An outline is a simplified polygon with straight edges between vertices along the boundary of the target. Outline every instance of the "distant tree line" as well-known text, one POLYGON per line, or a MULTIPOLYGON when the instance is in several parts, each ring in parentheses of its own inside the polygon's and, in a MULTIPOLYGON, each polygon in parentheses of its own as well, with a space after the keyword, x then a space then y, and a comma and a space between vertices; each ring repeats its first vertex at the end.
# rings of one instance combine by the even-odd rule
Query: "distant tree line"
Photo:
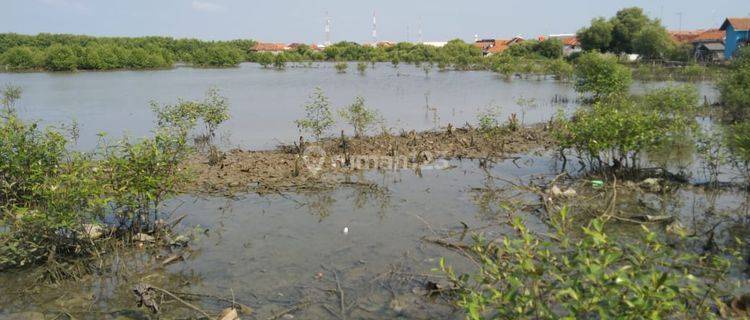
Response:
POLYGON ((428 45, 403 42, 392 45, 382 45, 378 46, 366 45, 345 41, 339 42, 326 47, 322 51, 312 50, 308 45, 301 45, 291 50, 276 54, 265 52, 252 54, 251 60, 265 66, 278 65, 280 60, 284 62, 323 61, 357 61, 380 62, 391 62, 396 66, 400 63, 433 63, 446 66, 455 65, 468 68, 473 64, 481 60, 483 56, 481 49, 463 41, 457 39, 449 42, 444 46, 440 48, 428 45))
POLYGON ((394 67, 402 63, 435 65, 442 70, 450 68, 458 70, 466 70, 477 69, 488 70, 495 69, 498 61, 534 61, 547 63, 554 61, 562 63, 563 47, 562 42, 557 39, 553 39, 541 41, 532 40, 513 45, 504 52, 485 57, 480 48, 470 43, 455 38, 442 47, 404 42, 388 45, 373 46, 344 41, 330 45, 321 51, 313 50, 308 46, 300 45, 291 50, 275 54, 268 52, 260 52, 251 54, 251 61, 256 62, 266 67, 283 68, 287 62, 330 61, 391 62, 394 67))
POLYGON ((11 33, 0 34, 0 67, 9 70, 39 70, 62 71, 86 70, 142 69, 168 68, 178 61, 196 66, 215 67, 223 67, 236 66, 241 62, 249 60, 249 48, 255 44, 252 40, 215 41, 204 41, 193 39, 176 39, 168 37, 96 37, 79 35, 53 34, 24 35, 11 33))

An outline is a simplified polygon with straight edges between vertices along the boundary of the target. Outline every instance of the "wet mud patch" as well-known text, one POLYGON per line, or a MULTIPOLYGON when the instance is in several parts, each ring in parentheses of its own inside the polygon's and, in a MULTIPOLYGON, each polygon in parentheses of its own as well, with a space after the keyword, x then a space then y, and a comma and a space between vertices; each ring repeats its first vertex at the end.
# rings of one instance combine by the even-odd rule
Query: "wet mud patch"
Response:
POLYGON ((345 137, 326 139, 319 142, 303 142, 280 146, 275 150, 257 151, 234 149, 227 152, 199 153, 190 158, 183 167, 195 177, 191 183, 183 187, 183 191, 190 193, 217 194, 230 195, 243 192, 276 193, 282 191, 312 189, 331 187, 352 182, 346 175, 368 169, 400 170, 407 169, 418 171, 424 166, 432 166, 437 159, 481 159, 486 162, 506 159, 511 155, 550 148, 554 145, 552 134, 544 124, 489 134, 467 126, 463 128, 449 128, 441 131, 413 132, 403 132, 399 135, 384 134, 358 138, 345 137))

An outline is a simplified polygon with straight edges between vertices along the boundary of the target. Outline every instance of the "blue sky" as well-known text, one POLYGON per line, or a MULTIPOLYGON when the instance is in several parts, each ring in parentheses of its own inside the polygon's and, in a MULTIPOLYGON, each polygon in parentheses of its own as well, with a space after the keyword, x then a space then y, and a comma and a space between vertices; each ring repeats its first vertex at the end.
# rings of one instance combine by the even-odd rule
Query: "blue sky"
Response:
POLYGON ((574 32, 597 16, 612 16, 620 7, 641 6, 651 17, 659 17, 669 29, 678 30, 681 12, 682 29, 718 27, 725 16, 750 16, 750 1, 746 0, 640 0, 618 1, 601 0, 537 1, 533 0, 457 1, 433 0, 389 0, 377 1, 355 0, 269 0, 265 1, 215 0, 133 0, 113 1, 91 0, 3 0, 0 16, 0 31, 33 34, 41 32, 118 36, 164 35, 182 38, 187 37, 216 40, 243 38, 283 42, 321 42, 325 40, 324 24, 327 11, 332 19, 332 41, 351 40, 361 42, 370 40, 373 10, 377 13, 379 40, 417 41, 420 25, 424 41, 438 41, 459 38, 471 41, 476 33, 481 37, 507 37, 517 35, 529 37, 545 34, 574 32))

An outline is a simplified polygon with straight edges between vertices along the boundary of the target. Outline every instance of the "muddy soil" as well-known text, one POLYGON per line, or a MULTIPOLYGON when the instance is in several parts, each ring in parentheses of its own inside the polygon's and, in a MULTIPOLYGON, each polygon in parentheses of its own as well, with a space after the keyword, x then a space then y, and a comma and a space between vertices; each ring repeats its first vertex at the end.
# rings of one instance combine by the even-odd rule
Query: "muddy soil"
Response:
POLYGON ((301 141, 292 145, 283 145, 274 150, 259 151, 235 149, 225 152, 209 152, 194 154, 183 166, 194 178, 190 184, 183 186, 183 191, 190 193, 219 194, 227 195, 244 192, 272 193, 282 191, 331 187, 349 182, 343 174, 369 169, 410 169, 418 171, 421 166, 432 165, 438 159, 468 158, 489 161, 505 159, 514 154, 551 148, 554 144, 549 128, 544 124, 489 134, 470 127, 458 128, 448 127, 441 131, 403 132, 399 135, 385 134, 355 138, 347 137, 330 138, 315 142, 301 141))

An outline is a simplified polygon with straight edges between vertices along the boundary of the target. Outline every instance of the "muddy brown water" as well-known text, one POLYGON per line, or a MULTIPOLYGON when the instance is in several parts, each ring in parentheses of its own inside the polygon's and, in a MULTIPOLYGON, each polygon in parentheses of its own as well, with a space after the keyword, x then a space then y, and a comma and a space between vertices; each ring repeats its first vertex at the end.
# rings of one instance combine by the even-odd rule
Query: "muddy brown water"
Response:
MULTIPOLYGON (((482 190, 509 185, 486 174, 526 183, 539 177, 551 178, 557 174, 560 164, 551 154, 532 152, 484 168, 475 160, 451 160, 447 169, 429 170, 369 171, 349 178, 376 186, 354 185, 269 195, 239 194, 234 197, 183 195, 168 202, 162 211, 188 215, 177 228, 196 237, 185 260, 161 267, 159 254, 134 248, 119 249, 106 255, 107 272, 53 285, 35 283, 32 270, 0 273, 0 318, 71 315, 79 319, 150 319, 150 313, 136 306, 131 287, 142 281, 175 292, 201 294, 190 301, 215 314, 230 304, 214 297, 233 299, 254 309, 248 318, 263 319, 288 314, 300 319, 338 318, 342 303, 337 287, 343 290, 345 318, 464 318, 441 298, 423 296, 426 281, 440 281, 440 274, 434 271, 441 256, 460 271, 473 270, 472 265, 458 253, 422 240, 433 235, 462 234, 463 224, 495 237, 508 231, 494 224, 504 216, 497 196, 482 190)), ((521 96, 546 103, 556 95, 575 98, 571 85, 547 80, 502 81, 488 72, 431 72, 427 79, 420 68, 379 65, 362 77, 352 70, 340 76, 328 65, 310 69, 294 68, 281 72, 244 64, 240 68, 219 70, 183 68, 165 71, 123 72, 0 74, 0 83, 12 82, 25 88, 20 111, 47 124, 76 119, 81 123, 81 148, 91 147, 96 131, 105 130, 113 137, 126 130, 135 135, 147 134, 152 122, 147 100, 172 101, 178 97, 198 98, 209 84, 222 88, 232 103, 232 118, 225 128, 231 144, 246 147, 270 147, 297 134, 290 122, 299 117, 301 104, 316 85, 324 88, 336 106, 344 105, 361 93, 395 125, 409 129, 431 129, 435 119, 425 108, 425 95, 438 114, 439 124, 473 122, 478 108, 495 102, 507 112, 520 112, 514 101, 521 96)), ((743 191, 706 191, 700 188, 682 188, 673 194, 624 196, 624 204, 646 213, 668 212, 675 215, 686 227, 702 230, 722 219, 724 238, 743 233, 747 226, 747 193, 743 191)), ((197 314, 172 303, 162 305, 163 318, 189 318, 197 314)), ((527 122, 545 121, 557 106, 544 104, 527 112, 527 122)), ((533 231, 546 231, 546 226, 537 216, 524 214, 533 231)), ((716 94, 709 83, 700 83, 701 92, 711 97, 716 94)), ((637 84, 635 91, 664 83, 637 84)))

